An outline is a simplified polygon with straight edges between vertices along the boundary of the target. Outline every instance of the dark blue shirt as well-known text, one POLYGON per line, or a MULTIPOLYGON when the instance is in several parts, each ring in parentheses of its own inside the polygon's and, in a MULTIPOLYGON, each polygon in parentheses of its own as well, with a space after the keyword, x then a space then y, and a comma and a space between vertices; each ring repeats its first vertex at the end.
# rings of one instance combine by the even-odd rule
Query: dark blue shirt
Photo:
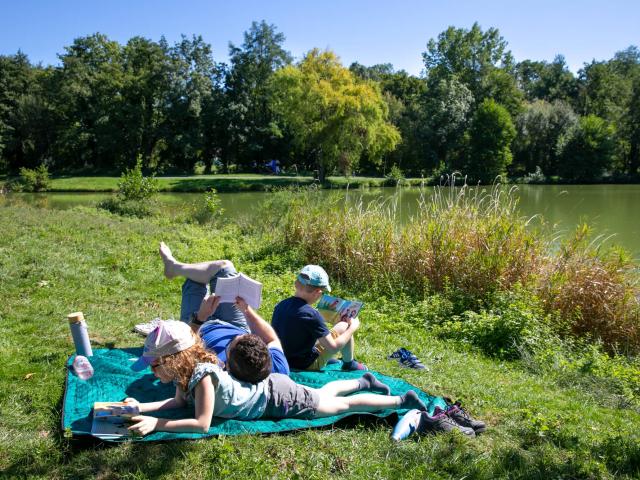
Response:
MULTIPOLYGON (((246 331, 228 323, 219 321, 207 323, 202 326, 199 333, 207 349, 214 352, 220 361, 226 363, 226 348, 236 336, 246 334, 246 331)), ((272 360, 272 372, 289 375, 290 371, 289 366, 284 354, 280 349, 274 348, 269 348, 269 352, 272 360)))
POLYGON ((319 357, 314 345, 318 339, 326 336, 330 333, 323 318, 317 310, 298 297, 290 297, 276 305, 272 318, 272 325, 279 337, 283 347, 284 353, 291 367, 298 369, 306 369, 319 357))

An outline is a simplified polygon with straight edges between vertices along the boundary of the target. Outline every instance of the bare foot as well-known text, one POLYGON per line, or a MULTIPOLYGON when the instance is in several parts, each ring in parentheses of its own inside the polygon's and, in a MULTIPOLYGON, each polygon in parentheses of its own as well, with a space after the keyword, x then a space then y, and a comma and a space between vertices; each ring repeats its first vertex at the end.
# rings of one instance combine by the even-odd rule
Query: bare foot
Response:
POLYGON ((161 242, 159 248, 159 252, 161 257, 164 264, 164 274, 166 278, 170 279, 176 277, 175 268, 176 261, 169 247, 163 242, 161 242))

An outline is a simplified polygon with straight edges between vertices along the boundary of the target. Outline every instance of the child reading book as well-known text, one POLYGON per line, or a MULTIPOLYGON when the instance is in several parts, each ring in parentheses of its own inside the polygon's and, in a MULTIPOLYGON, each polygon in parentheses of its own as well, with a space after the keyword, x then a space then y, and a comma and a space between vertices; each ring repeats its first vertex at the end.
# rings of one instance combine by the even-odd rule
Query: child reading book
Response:
MULTIPOLYGON (((131 368, 138 371, 150 366, 155 376, 163 383, 175 382, 176 386, 175 397, 156 402, 141 403, 132 398, 125 399, 126 403, 138 408, 141 413, 145 413, 184 406, 192 401, 194 405, 194 418, 166 419, 143 415, 134 416, 129 431, 144 435, 156 430, 176 432, 208 432, 213 416, 246 420, 262 418, 318 418, 348 412, 368 412, 390 408, 403 409, 426 408, 412 389, 401 396, 389 396, 389 387, 380 382, 372 374, 366 373, 360 379, 333 381, 318 390, 295 383, 287 375, 273 374, 257 384, 240 382, 226 372, 218 365, 215 355, 205 350, 201 341, 185 323, 176 321, 161 321, 145 342, 143 354, 131 368), (364 390, 376 392, 383 394, 364 393, 347 397, 343 396, 364 390)), ((250 350, 263 349, 257 357, 268 356, 264 342, 260 345, 249 338, 250 349, 244 342, 247 337, 258 337, 248 334, 236 338, 229 348, 228 361, 233 361, 237 355, 251 356, 257 352, 250 350)))
MULTIPOLYGON (((299 273, 295 282, 295 295, 282 301, 275 307, 272 319, 272 325, 281 341, 284 353, 291 368, 302 370, 320 370, 335 356, 340 352, 342 356, 344 370, 367 370, 366 366, 354 359, 354 334, 361 324, 356 316, 343 316, 343 318, 328 319, 330 323, 334 323, 330 329, 327 325, 326 320, 319 311, 312 307, 323 295, 325 291, 330 292, 329 279, 325 269, 316 265, 307 265, 299 273)), ((343 300, 332 297, 323 304, 329 309, 337 309, 343 300)))

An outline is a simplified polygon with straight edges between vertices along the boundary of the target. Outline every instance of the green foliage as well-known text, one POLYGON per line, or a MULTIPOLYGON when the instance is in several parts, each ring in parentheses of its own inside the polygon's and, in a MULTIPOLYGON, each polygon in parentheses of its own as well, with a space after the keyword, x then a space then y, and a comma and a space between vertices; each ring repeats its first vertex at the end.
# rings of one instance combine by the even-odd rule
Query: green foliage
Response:
POLYGON ((549 342, 553 338, 546 318, 541 307, 527 294, 510 293, 498 293, 492 303, 491 309, 478 312, 466 311, 458 316, 453 316, 450 321, 445 322, 433 329, 436 334, 443 338, 449 338, 464 341, 479 348, 488 355, 504 359, 513 359, 520 358, 522 349, 532 346, 539 347, 549 342))
POLYGON ((51 182, 48 169, 45 165, 41 165, 34 169, 29 169, 24 167, 20 168, 19 188, 23 191, 30 192, 41 192, 49 190, 51 182))
POLYGON ((216 190, 215 189, 211 189, 204 193, 201 204, 195 210, 194 217, 197 222, 202 224, 209 223, 214 223, 219 220, 220 220, 225 210, 220 206, 221 202, 216 190))
POLYGON ((393 185, 401 185, 405 179, 405 177, 402 171, 398 166, 394 164, 389 171, 386 177, 393 185))
POLYGON ((118 184, 118 198, 124 201, 139 201, 141 202, 149 200, 159 191, 159 185, 157 179, 153 176, 149 177, 145 177, 142 172, 142 161, 139 157, 134 168, 128 169, 122 174, 120 182, 118 184))
POLYGON ((383 154, 394 149, 400 140, 398 130, 387 122, 388 110, 378 86, 371 82, 360 81, 347 69, 342 66, 335 54, 329 51, 321 52, 315 48, 309 52, 297 66, 287 66, 276 72, 271 83, 272 93, 272 107, 293 134, 299 154, 317 154, 320 182, 324 181, 326 173, 337 167, 342 173, 350 173, 358 164, 360 158, 364 153, 372 160, 379 160, 383 154))
POLYGON ((97 207, 117 215, 141 218, 153 215, 155 211, 152 205, 151 206, 147 200, 127 200, 115 197, 113 197, 98 203, 97 207))
POLYGON ((510 147, 511 143, 515 137, 516 131, 508 111, 503 107, 492 100, 484 100, 477 110, 472 121, 469 134, 469 155, 464 172, 474 181, 479 181, 483 183, 492 183, 497 177, 506 175, 506 168, 511 164, 512 158, 510 147))
POLYGON ((603 119, 594 115, 590 115, 580 118, 578 125, 571 129, 560 140, 560 148, 562 152, 562 161, 559 171, 564 178, 579 181, 584 181, 590 179, 600 179, 607 165, 611 164, 612 156, 614 152, 614 128, 603 119))

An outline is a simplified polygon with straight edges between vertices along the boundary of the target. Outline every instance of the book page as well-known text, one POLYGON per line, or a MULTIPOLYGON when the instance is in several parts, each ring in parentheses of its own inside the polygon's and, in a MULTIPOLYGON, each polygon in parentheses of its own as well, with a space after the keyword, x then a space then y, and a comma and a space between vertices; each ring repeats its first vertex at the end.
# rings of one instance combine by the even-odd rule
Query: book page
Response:
POLYGON ((220 303, 235 303, 236 295, 237 297, 239 293, 239 289, 240 275, 228 278, 218 278, 216 284, 215 295, 221 297, 220 303))
POLYGON ((262 284, 241 273, 239 283, 239 291, 238 296, 242 297, 252 308, 257 310, 261 303, 262 284))

